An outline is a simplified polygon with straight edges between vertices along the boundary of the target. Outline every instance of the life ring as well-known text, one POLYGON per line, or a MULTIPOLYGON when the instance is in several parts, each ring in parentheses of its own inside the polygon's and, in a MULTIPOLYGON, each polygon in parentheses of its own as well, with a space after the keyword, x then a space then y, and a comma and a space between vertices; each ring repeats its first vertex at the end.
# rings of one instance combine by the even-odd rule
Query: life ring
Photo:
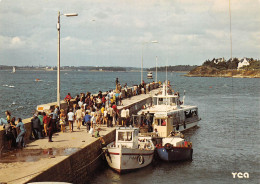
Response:
POLYGON ((139 155, 138 160, 139 165, 142 165, 144 162, 144 157, 141 155, 139 155))
POLYGON ((164 146, 165 149, 168 150, 172 149, 173 145, 172 147, 172 144, 168 143, 167 142, 164 146))

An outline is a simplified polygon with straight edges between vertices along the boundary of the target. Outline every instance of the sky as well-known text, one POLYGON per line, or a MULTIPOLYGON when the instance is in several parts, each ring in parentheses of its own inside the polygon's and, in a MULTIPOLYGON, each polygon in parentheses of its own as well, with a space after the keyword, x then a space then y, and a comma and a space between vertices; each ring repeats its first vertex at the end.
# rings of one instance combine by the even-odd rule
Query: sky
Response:
MULTIPOLYGON (((78 13, 78 17, 71 17, 61 16, 61 66, 105 66, 140 67, 143 56, 144 67, 155 67, 157 57, 158 66, 172 65, 201 65, 205 60, 222 57, 231 58, 230 38, 229 0, 108 0, 39 0, 35 1, 29 0, 0 0, 0 65, 21 66, 57 66, 57 52, 58 34, 56 26, 59 10, 61 14, 72 13, 78 13)), ((230 0, 231 4, 232 38, 232 56, 240 58, 245 57, 260 58, 260 0, 230 0)))

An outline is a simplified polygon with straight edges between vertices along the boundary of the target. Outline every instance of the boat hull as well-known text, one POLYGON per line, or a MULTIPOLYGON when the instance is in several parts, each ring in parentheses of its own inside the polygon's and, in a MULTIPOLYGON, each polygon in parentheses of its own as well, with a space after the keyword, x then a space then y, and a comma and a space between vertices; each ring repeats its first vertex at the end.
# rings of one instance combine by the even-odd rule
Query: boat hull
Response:
POLYGON ((159 156, 160 159, 162 160, 171 162, 172 161, 181 161, 192 160, 193 150, 192 148, 188 148, 174 147, 170 149, 167 149, 163 147, 157 147, 157 152, 159 156))
POLYGON ((142 168, 148 165, 152 162, 154 154, 154 150, 146 150, 127 148, 106 148, 102 150, 104 150, 106 159, 109 166, 116 171, 120 173, 131 171, 137 169, 142 168))

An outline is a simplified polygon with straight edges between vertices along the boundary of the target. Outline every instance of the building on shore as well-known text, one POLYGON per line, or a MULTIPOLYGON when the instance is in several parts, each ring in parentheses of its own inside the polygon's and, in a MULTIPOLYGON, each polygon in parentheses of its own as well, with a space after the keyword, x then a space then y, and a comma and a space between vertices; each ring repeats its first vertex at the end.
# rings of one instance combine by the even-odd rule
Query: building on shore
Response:
POLYGON ((250 65, 250 64, 247 58, 244 58, 239 61, 237 69, 238 69, 238 70, 244 66, 246 66, 250 65))

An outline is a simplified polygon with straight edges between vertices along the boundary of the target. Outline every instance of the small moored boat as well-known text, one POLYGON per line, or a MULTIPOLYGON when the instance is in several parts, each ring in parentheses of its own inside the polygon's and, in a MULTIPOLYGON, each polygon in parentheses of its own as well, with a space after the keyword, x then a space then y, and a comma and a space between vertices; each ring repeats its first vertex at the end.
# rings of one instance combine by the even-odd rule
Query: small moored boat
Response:
POLYGON ((142 168, 148 165, 152 162, 154 154, 155 147, 151 139, 152 138, 146 137, 138 138, 139 129, 137 128, 132 128, 124 127, 122 128, 117 128, 116 131, 116 138, 115 142, 113 142, 107 145, 107 147, 103 148, 104 153, 109 166, 113 169, 120 173, 133 170, 136 169, 142 168))
POLYGON ((162 143, 161 144, 157 144, 156 147, 157 152, 160 158, 161 159, 165 161, 181 161, 192 160, 193 151, 192 147, 192 143, 188 141, 185 141, 182 137, 184 136, 177 136, 172 133, 171 136, 167 137, 162 139, 162 143))

